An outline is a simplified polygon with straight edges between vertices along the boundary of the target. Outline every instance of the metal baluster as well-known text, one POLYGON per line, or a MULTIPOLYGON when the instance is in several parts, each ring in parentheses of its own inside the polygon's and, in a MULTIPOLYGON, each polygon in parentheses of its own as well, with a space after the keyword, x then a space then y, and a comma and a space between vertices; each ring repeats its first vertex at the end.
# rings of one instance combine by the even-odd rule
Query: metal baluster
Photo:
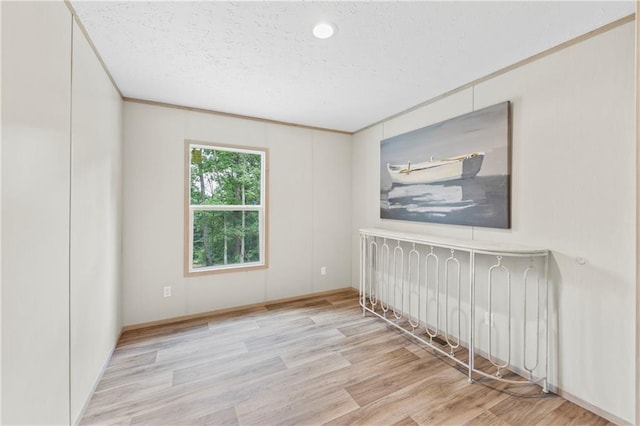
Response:
POLYGON ((370 277, 369 284, 369 302, 374 310, 377 303, 377 296, 375 293, 375 284, 378 273, 377 270, 379 269, 378 264, 378 247, 377 243, 374 238, 369 245, 370 249, 370 265, 369 273, 370 277))
POLYGON ((472 374, 474 369, 475 349, 475 334, 474 332, 475 322, 475 253, 473 250, 469 252, 469 287, 470 291, 469 295, 469 308, 470 312, 468 346, 468 381, 470 384, 473 380, 472 374))
POLYGON ((390 258, 389 247, 387 243, 387 239, 385 237, 383 240, 383 244, 381 248, 382 274, 382 278, 381 283, 382 287, 381 292, 381 308, 384 315, 389 309, 389 282, 390 284, 389 274, 390 264, 389 266, 390 258))
POLYGON ((394 254, 393 258, 394 262, 394 280, 393 291, 394 295, 393 310, 394 317, 398 320, 402 318, 404 313, 403 307, 404 303, 404 252, 400 244, 400 242, 398 239, 397 245, 394 249, 394 254), (397 257, 399 252, 400 262, 401 296, 400 316, 397 312, 398 307, 397 302, 397 276, 398 272, 397 257))
POLYGON ((454 350, 460 346, 460 334, 461 314, 460 303, 461 299, 460 290, 460 263, 454 256, 455 250, 451 248, 451 256, 445 260, 445 281, 446 289, 445 296, 446 294, 445 307, 445 338, 450 348, 450 354, 455 357, 454 350), (455 345, 451 343, 450 339, 449 320, 449 282, 448 275, 449 265, 450 261, 456 265, 457 275, 458 314, 457 331, 457 342, 455 345))
POLYGON ((408 271, 409 293, 409 314, 408 319, 409 323, 414 330, 419 326, 420 308, 420 255, 416 248, 413 242, 412 249, 409 253, 408 258, 408 271), (412 320, 413 318, 412 311, 413 280, 412 273, 412 264, 411 259, 414 254, 417 259, 416 265, 417 267, 417 280, 418 302, 418 313, 415 319, 415 324, 412 320))
POLYGON ((367 255, 367 236, 362 234, 361 235, 360 258, 360 304, 362 307, 362 313, 364 317, 366 313, 365 308, 365 299, 366 277, 366 273, 367 269, 366 264, 368 258, 367 255))
POLYGON ((550 345, 549 338, 550 340, 549 325, 549 311, 550 307, 549 296, 549 251, 544 256, 544 272, 545 294, 545 309, 544 314, 545 336, 545 376, 543 382, 543 392, 548 394, 549 390, 548 386, 549 376, 550 345))
POLYGON ((490 323, 488 335, 489 343, 489 354, 488 352, 489 361, 497 368, 496 377, 501 378, 502 376, 499 369, 508 367, 510 363, 511 347, 511 284, 509 271, 505 266, 501 264, 502 256, 497 256, 497 264, 490 267, 488 271, 488 306, 489 322, 493 318, 492 305, 492 275, 495 268, 504 269, 507 279, 507 300, 508 310, 507 314, 508 330, 507 339, 508 345, 507 358, 504 363, 500 364, 496 359, 494 362, 492 343, 492 328, 490 323))
POLYGON ((430 342, 438 335, 439 325, 439 260, 438 256, 434 254, 433 250, 434 250, 433 246, 430 246, 430 252, 425 257, 425 296, 426 300, 425 307, 425 329, 430 338, 430 342), (435 308, 436 314, 434 333, 432 334, 428 326, 428 314, 429 310, 428 306, 429 302, 428 294, 429 286, 429 259, 431 258, 435 259, 435 296, 436 304, 435 308))
POLYGON ((533 371, 538 367, 539 361, 539 351, 540 329, 540 308, 539 304, 540 286, 539 274, 537 274, 536 287, 536 301, 535 305, 536 311, 536 332, 535 355, 535 363, 532 367, 528 367, 527 360, 527 313, 528 309, 527 296, 527 279, 530 272, 535 270, 537 271, 534 265, 534 260, 533 256, 530 260, 530 265, 525 270, 523 278, 524 296, 524 346, 523 350, 524 356, 524 367, 529 373, 530 380, 533 380, 533 371))

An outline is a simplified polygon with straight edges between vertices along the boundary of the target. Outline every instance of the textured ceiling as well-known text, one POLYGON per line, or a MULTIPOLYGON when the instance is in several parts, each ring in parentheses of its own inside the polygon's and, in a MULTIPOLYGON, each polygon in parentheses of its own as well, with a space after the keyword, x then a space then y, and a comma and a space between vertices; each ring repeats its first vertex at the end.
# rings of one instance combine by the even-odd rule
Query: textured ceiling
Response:
POLYGON ((71 1, 74 8, 124 96, 338 130, 355 131, 474 80, 635 12, 635 1, 613 2, 235 2, 122 2, 71 1), (328 20, 337 26, 337 34, 329 40, 316 40, 311 33, 312 25, 320 20, 328 20))

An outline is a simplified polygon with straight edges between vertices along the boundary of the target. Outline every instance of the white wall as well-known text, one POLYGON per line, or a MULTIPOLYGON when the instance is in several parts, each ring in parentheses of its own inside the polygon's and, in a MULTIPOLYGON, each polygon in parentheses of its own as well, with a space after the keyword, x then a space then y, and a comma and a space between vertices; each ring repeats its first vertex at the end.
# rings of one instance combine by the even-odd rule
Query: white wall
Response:
MULTIPOLYGON (((0 422, 2 418, 2 385, 1 387, 2 379, 2 339, 0 335, 0 422)), ((2 302, 2 275, 1 260, 0 262, 0 320, 2 317, 2 302)), ((2 150, 0 146, 0 188, 2 188, 2 150)), ((2 45, 2 7, 0 7, 0 48, 2 45)), ((2 209, 0 209, 0 241, 2 241, 2 209)), ((0 102, 0 117, 2 117, 2 102, 0 102)), ((2 81, 2 70, 0 66, 0 82, 2 81)), ((1 243, 0 246, 0 259, 2 258, 2 254, 1 243)), ((0 98, 2 91, 2 84, 0 83, 0 98)), ((0 135, 0 143, 2 138, 2 135, 0 135)), ((1 325, 0 327, 0 334, 1 332, 1 325)))
POLYGON ((74 21, 73 42, 71 196, 70 275, 70 358, 71 420, 76 421, 92 393, 104 366, 108 361, 121 331, 120 308, 121 186, 122 100, 78 26, 74 21))
POLYGON ((634 68, 634 23, 629 23, 421 108, 358 133, 353 137, 352 192, 352 281, 358 283, 358 229, 364 227, 382 227, 390 229, 490 241, 503 241, 550 248, 553 252, 551 271, 554 309, 552 321, 552 383, 564 391, 628 422, 634 421, 635 318, 636 186, 634 68), (513 152, 512 157, 512 230, 501 230, 383 220, 379 219, 379 146, 380 140, 500 102, 506 100, 512 101, 513 152), (576 263, 577 256, 588 260, 585 266, 576 263))
POLYGON ((119 334, 120 183, 121 101, 64 3, 60 2, 2 2, 2 362, 2 424, 67 424, 77 419, 119 334))
POLYGON ((123 322, 129 325, 341 288, 350 287, 350 190, 350 136, 295 127, 130 102, 124 102, 123 195, 123 322), (184 145, 185 139, 269 148, 269 269, 184 278, 183 263, 184 238, 183 231, 184 145), (172 297, 163 298, 163 286, 172 286, 172 297), (320 276, 320 266, 327 266, 327 275, 320 276))
POLYGON ((63 3, 24 3, 2 2, 2 287, 2 368, 3 424, 63 424, 69 422, 69 290, 69 221, 71 50, 71 15, 63 3))

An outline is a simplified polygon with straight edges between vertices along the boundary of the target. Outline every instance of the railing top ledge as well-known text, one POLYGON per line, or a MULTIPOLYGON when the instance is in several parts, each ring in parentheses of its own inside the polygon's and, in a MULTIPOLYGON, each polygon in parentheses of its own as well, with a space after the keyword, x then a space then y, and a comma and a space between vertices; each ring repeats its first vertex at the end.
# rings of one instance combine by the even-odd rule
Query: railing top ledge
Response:
POLYGON ((541 256, 548 255, 549 249, 530 247, 517 244, 460 239, 427 235, 426 234, 398 232, 379 228, 364 228, 359 230, 361 235, 365 235, 404 241, 414 243, 457 249, 465 251, 472 251, 480 253, 494 254, 511 254, 519 256, 541 256))

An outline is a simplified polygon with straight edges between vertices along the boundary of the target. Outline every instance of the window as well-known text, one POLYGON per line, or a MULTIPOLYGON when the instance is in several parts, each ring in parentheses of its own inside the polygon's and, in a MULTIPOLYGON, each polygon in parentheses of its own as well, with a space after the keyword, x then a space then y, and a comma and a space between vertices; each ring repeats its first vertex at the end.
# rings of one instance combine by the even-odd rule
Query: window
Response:
POLYGON ((187 142, 187 180, 188 195, 185 195, 188 213, 185 222, 188 239, 185 267, 187 275, 211 272, 266 267, 266 174, 267 150, 258 148, 240 147, 187 142))

